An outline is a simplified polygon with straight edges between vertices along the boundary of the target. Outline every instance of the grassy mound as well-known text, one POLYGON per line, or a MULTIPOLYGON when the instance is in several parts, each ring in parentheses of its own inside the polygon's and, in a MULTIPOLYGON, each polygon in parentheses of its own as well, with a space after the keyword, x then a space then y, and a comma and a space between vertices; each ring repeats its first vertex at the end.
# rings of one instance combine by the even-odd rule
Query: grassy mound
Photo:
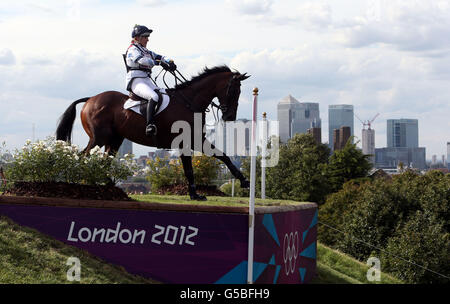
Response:
POLYGON ((97 283, 107 284, 128 283, 156 283, 153 281, 149 280, 127 273, 123 268, 109 264, 82 250, 62 243, 32 229, 20 226, 9 219, 5 217, 0 217, 0 283, 20 284, 51 283, 55 284, 76 283, 88 284, 97 283), (67 266, 66 264, 69 257, 77 257, 81 263, 81 269, 80 282, 71 282, 67 280, 67 272, 71 266, 67 266))
POLYGON ((328 247, 322 244, 318 243, 317 250, 317 258, 318 256, 317 264, 318 276, 310 283, 319 284, 373 284, 371 283, 380 284, 401 284, 401 281, 385 273, 381 272, 381 280, 377 282, 378 281, 371 282, 367 280, 367 272, 369 268, 366 264, 362 263, 351 257, 328 247))

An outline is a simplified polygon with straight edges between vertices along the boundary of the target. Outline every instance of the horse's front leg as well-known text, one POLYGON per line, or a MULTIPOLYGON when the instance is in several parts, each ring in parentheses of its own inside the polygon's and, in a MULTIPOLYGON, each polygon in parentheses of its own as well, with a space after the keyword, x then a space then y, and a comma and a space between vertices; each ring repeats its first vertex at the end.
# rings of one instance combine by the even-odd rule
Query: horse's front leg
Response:
POLYGON ((192 157, 183 155, 181 156, 180 157, 182 162, 185 175, 188 181, 188 185, 189 193, 191 200, 198 200, 202 201, 206 200, 206 196, 199 195, 196 193, 196 189, 195 187, 193 170, 192 163, 192 157))
POLYGON ((245 177, 239 169, 234 165, 230 159, 226 154, 219 150, 212 144, 210 144, 211 147, 213 152, 212 156, 222 161, 228 168, 235 178, 239 179, 240 180, 241 188, 249 188, 250 184, 250 183, 245 177))

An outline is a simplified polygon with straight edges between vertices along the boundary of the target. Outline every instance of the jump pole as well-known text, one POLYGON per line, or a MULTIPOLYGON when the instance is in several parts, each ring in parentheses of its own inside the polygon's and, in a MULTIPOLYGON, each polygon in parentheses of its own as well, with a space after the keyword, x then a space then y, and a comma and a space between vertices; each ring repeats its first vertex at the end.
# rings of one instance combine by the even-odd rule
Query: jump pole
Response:
POLYGON ((266 112, 263 112, 262 131, 262 148, 261 169, 261 199, 265 199, 266 198, 265 191, 265 186, 266 180, 265 182, 266 172, 266 160, 267 146, 268 128, 266 116, 266 112))
POLYGON ((256 172, 256 146, 257 112, 257 104, 258 88, 254 88, 253 93, 254 97, 253 104, 252 131, 251 144, 251 157, 250 180, 250 189, 249 212, 249 231, 248 254, 248 269, 247 284, 253 284, 253 269, 254 247, 254 231, 255 199, 255 188, 256 180, 255 182, 256 172))

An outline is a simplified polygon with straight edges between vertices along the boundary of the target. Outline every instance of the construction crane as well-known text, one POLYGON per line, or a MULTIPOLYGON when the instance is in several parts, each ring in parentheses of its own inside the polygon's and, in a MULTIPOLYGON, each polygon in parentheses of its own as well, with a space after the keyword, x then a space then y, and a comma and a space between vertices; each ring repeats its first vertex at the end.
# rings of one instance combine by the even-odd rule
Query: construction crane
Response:
POLYGON ((353 114, 359 119, 357 120, 360 120, 363 125, 363 129, 365 129, 365 126, 368 126, 369 131, 371 129, 371 125, 375 119, 379 116, 379 113, 378 113, 370 120, 364 121, 359 118, 356 114, 357 113, 353 114))

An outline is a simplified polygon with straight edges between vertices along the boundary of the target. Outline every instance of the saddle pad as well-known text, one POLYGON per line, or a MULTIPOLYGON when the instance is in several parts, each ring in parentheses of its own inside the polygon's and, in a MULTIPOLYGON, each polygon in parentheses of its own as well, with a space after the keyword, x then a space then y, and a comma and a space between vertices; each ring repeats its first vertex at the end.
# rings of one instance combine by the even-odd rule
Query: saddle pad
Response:
MULTIPOLYGON (((130 97, 124 104, 124 109, 128 109, 132 110, 141 115, 140 108, 141 101, 132 100, 130 97)), ((162 93, 161 96, 162 94, 163 99, 161 104, 158 110, 155 115, 155 116, 162 112, 168 105, 170 101, 170 97, 166 94, 162 93)))

